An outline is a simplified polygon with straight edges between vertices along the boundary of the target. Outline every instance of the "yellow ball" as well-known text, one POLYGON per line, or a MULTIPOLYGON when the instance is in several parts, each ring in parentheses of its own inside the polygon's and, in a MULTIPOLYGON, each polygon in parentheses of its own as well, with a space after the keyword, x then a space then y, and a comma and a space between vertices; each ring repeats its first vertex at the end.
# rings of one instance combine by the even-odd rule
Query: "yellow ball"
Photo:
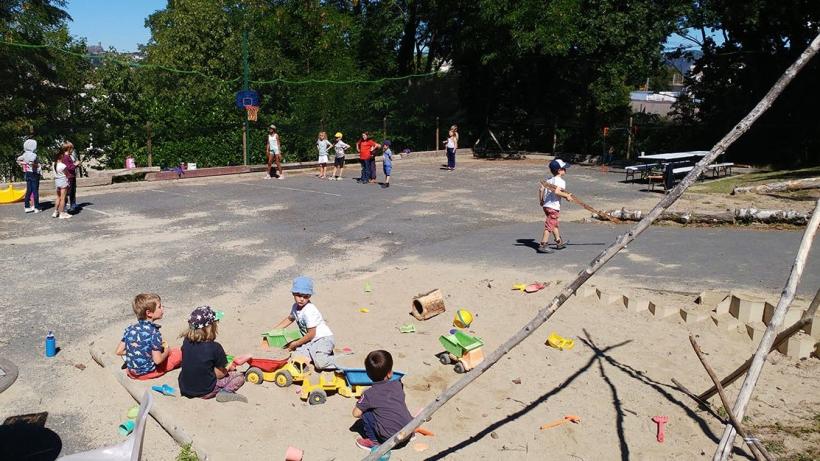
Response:
POLYGON ((473 320, 473 314, 465 309, 461 309, 456 312, 456 314, 454 318, 453 325, 459 328, 465 328, 469 327, 473 320))

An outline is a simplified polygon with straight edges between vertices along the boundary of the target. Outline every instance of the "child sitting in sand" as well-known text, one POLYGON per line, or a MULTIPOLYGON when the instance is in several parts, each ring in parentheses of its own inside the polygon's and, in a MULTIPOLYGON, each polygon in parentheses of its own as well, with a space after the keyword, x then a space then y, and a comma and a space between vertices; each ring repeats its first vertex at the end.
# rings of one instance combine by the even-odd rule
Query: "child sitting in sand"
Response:
POLYGON ((181 395, 191 398, 199 397, 205 399, 216 398, 217 402, 240 401, 247 402, 247 398, 235 392, 245 383, 244 374, 234 371, 235 366, 232 362, 229 366, 223 347, 215 340, 217 335, 218 323, 215 312, 208 306, 199 306, 191 313, 188 321, 189 329, 180 336, 184 338, 182 349, 182 365, 180 374, 178 379, 181 395))
POLYGON ((183 357, 179 348, 169 349, 163 339, 158 326, 155 322, 163 317, 164 309, 159 295, 154 293, 143 293, 136 296, 132 304, 133 310, 137 317, 138 322, 126 328, 116 351, 116 355, 125 356, 125 361, 127 368, 127 375, 131 378, 141 380, 156 378, 180 366, 183 357))
MULTIPOLYGON (((365 438, 358 438, 356 442, 357 446, 368 451, 386 441, 413 419, 405 402, 405 396, 402 382, 397 380, 391 380, 393 373, 393 362, 392 355, 384 350, 377 350, 369 353, 365 360, 365 366, 368 377, 374 382, 373 386, 365 390, 352 412, 353 416, 362 420, 365 438)), ((396 446, 400 446, 407 443, 408 439, 396 446)))
POLYGON ((291 291, 294 299, 289 315, 282 319, 274 328, 278 329, 287 327, 295 321, 303 335, 300 339, 290 342, 287 346, 288 350, 310 358, 317 370, 332 370, 338 368, 333 354, 334 346, 334 339, 333 334, 317 307, 309 300, 314 293, 313 280, 307 277, 301 276, 293 280, 291 291))

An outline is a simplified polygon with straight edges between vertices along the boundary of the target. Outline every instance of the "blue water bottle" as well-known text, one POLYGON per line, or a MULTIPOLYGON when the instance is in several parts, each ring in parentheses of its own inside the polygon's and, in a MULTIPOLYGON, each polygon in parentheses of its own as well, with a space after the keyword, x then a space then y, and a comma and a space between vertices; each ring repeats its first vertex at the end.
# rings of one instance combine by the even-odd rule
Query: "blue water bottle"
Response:
POLYGON ((49 331, 46 337, 45 344, 45 349, 46 357, 54 357, 56 354, 56 339, 52 331, 49 331))

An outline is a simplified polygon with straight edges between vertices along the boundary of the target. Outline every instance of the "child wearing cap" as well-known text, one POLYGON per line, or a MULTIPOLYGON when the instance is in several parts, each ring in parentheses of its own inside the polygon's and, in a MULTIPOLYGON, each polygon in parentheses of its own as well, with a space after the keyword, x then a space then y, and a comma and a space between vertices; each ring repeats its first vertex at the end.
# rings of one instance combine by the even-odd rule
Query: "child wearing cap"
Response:
POLYGON ((549 168, 553 176, 546 182, 555 186, 555 190, 550 189, 542 186, 539 191, 539 201, 545 213, 545 221, 543 234, 537 251, 540 253, 552 253, 548 245, 549 237, 550 233, 554 236, 555 242, 554 248, 560 250, 566 248, 566 243, 561 237, 559 229, 559 217, 561 202, 561 198, 565 198, 569 201, 573 201, 573 197, 571 193, 565 191, 566 183, 563 178, 569 165, 561 159, 554 159, 549 164, 549 168))
POLYGON ((390 177, 392 170, 392 165, 393 153, 390 147, 392 142, 386 139, 383 143, 384 148, 383 155, 383 170, 386 177, 383 187, 388 189, 390 185, 390 177))
POLYGON ((218 402, 238 401, 247 402, 247 398, 235 392, 245 383, 243 374, 235 371, 235 363, 228 364, 226 355, 222 346, 215 341, 218 330, 218 322, 215 312, 208 306, 200 306, 193 310, 188 319, 189 329, 179 336, 184 338, 182 348, 182 365, 180 374, 178 379, 181 395, 190 398, 210 399, 215 397, 218 402))
POLYGON ((136 296, 132 304, 132 308, 137 318, 137 323, 127 327, 115 352, 117 356, 124 356, 128 376, 133 379, 146 380, 162 376, 168 372, 179 367, 182 360, 182 353, 179 348, 169 349, 160 332, 160 326, 155 322, 163 318, 164 310, 160 296, 154 293, 143 293, 136 296))
POLYGON ((345 151, 351 147, 351 146, 342 141, 343 135, 340 131, 335 134, 334 152, 335 150, 334 169, 332 180, 342 180, 342 174, 345 162, 345 151))
POLYGON ((332 370, 338 368, 333 351, 335 346, 333 333, 323 318, 321 313, 315 305, 309 301, 314 292, 313 280, 308 277, 300 276, 293 280, 291 292, 294 300, 290 313, 273 328, 278 329, 287 327, 295 321, 304 337, 287 344, 287 349, 300 355, 309 357, 317 370, 332 370))

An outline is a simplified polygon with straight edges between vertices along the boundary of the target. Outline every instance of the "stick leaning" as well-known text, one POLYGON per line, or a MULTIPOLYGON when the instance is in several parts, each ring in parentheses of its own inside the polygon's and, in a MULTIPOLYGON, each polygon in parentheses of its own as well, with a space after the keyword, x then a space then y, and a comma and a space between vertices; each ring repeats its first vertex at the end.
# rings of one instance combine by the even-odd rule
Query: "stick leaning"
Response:
MULTIPOLYGON (((607 213, 598 210, 587 204, 578 198, 575 194, 570 194, 573 195, 573 201, 587 210, 597 215, 602 218, 614 222, 612 223, 620 224, 622 221, 615 217, 607 213)), ((557 186, 551 184, 544 180, 540 181, 540 185, 545 188, 554 191, 557 189, 557 186)))
POLYGON ((555 297, 549 305, 541 309, 536 316, 512 337, 487 356, 483 362, 471 370, 447 389, 418 413, 416 417, 397 433, 364 458, 363 461, 375 461, 401 441, 409 437, 420 425, 454 396, 482 374, 550 318, 580 286, 639 235, 649 227, 658 216, 680 198, 685 190, 692 185, 708 166, 745 132, 772 104, 777 97, 816 53, 820 45, 820 34, 813 41, 811 46, 792 64, 774 85, 767 94, 738 124, 734 129, 723 137, 711 150, 708 155, 701 159, 691 171, 647 214, 645 218, 626 233, 620 236, 613 245, 604 250, 555 297))

